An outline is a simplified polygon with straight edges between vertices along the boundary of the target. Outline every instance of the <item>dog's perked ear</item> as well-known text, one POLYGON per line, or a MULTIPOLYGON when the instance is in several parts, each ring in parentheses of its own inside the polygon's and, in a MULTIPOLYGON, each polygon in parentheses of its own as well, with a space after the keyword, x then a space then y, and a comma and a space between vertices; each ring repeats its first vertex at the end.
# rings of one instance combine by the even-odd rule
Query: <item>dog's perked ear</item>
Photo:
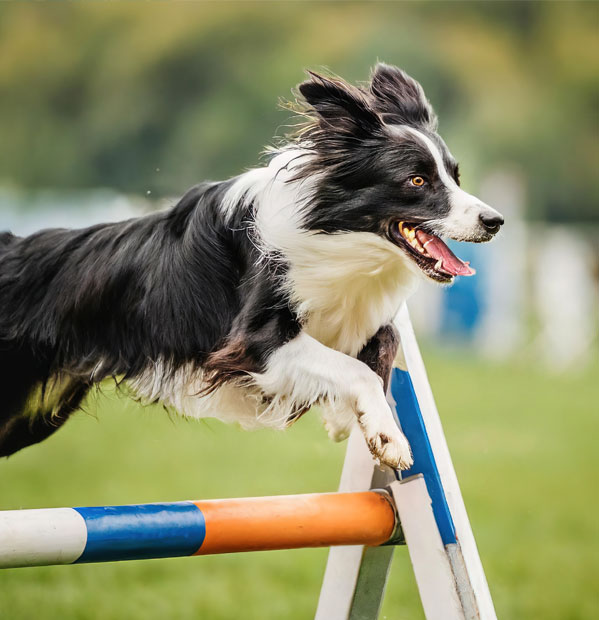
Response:
POLYGON ((417 127, 421 127, 435 131, 437 126, 437 118, 419 83, 399 68, 382 63, 378 63, 373 70, 371 78, 370 91, 373 98, 373 107, 382 117, 385 122, 391 124, 405 124, 417 127))
POLYGON ((326 77, 311 71, 307 71, 311 79, 299 84, 298 89, 304 99, 315 112, 321 129, 329 130, 356 137, 371 137, 382 129, 382 123, 378 115, 371 107, 366 93, 358 88, 349 84, 337 77, 326 77))

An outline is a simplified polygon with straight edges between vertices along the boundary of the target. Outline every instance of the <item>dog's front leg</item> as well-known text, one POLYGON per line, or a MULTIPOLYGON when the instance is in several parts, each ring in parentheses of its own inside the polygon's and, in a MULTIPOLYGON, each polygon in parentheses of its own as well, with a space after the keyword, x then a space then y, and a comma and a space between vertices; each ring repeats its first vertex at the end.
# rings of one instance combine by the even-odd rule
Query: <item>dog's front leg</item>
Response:
POLYGON ((391 324, 381 327, 377 332, 365 345, 358 355, 358 359, 363 362, 380 377, 383 383, 385 393, 387 392, 393 363, 398 350, 400 341, 397 329, 391 324))
POLYGON ((303 331, 297 336, 270 355, 264 372, 253 374, 254 380, 266 394, 285 398, 299 410, 318 401, 330 404, 334 408, 353 411, 364 434, 367 443, 373 455, 383 463, 395 468, 407 469, 413 464, 409 444, 393 418, 383 387, 383 380, 363 362, 327 347, 303 331))

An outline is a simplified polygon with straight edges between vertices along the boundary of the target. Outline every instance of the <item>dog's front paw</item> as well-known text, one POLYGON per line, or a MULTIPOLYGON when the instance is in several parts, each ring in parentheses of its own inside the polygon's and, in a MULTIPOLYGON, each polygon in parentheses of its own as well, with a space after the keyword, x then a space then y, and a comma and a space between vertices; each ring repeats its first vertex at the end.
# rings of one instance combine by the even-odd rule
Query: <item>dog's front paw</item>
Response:
POLYGON ((354 387, 356 396, 355 403, 355 412, 367 444, 372 454, 381 463, 396 469, 409 469, 413 463, 412 453, 408 442, 395 420, 385 396, 380 378, 372 372, 363 383, 355 382, 354 387))
POLYGON ((356 416, 354 411, 351 407, 343 405, 339 403, 329 404, 320 408, 320 413, 329 437, 335 442, 339 442, 347 439, 356 423, 356 416))
POLYGON ((413 465, 413 458, 409 444, 405 436, 397 426, 392 422, 383 429, 374 425, 369 425, 366 416, 362 416, 359 420, 363 431, 366 442, 373 456, 379 460, 381 464, 384 464, 395 469, 407 470, 413 465))

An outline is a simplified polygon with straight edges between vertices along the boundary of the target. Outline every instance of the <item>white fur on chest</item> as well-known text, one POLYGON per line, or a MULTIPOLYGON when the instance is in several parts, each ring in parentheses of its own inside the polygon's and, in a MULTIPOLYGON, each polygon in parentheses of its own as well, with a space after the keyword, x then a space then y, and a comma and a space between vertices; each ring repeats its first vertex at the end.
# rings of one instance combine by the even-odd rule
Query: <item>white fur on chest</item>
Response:
POLYGON ((403 256, 391 243, 372 233, 317 234, 304 235, 301 243, 290 256, 289 286, 292 299, 296 304, 305 326, 305 331, 325 345, 354 357, 381 326, 391 322, 401 304, 416 288, 419 278, 409 266, 403 256))
POLYGON ((301 224, 302 211, 310 208, 310 202, 318 187, 318 177, 292 181, 295 167, 311 156, 307 152, 289 150, 279 155, 260 173, 270 180, 262 183, 252 197, 255 202, 255 220, 257 236, 266 253, 276 249, 290 266, 285 285, 305 327, 305 331, 325 345, 355 357, 362 347, 379 328, 392 320, 404 300, 412 294, 421 278, 421 273, 399 248, 377 234, 365 232, 350 232, 327 234, 303 230, 301 224))

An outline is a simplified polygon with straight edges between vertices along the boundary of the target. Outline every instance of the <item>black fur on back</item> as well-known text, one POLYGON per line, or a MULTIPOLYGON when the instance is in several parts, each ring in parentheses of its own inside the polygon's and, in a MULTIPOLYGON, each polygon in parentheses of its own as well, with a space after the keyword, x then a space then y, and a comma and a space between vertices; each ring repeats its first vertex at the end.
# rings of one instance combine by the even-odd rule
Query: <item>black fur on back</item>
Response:
MULTIPOLYGON (((173 209, 128 221, 98 225, 80 230, 50 229, 21 239, 5 232, 0 237, 0 392, 4 396, 0 415, 0 455, 6 455, 48 436, 78 407, 90 386, 106 377, 134 378, 160 359, 171 372, 187 363, 206 367, 214 385, 246 370, 259 370, 269 347, 270 330, 286 333, 295 323, 290 311, 280 320, 280 314, 263 308, 286 307, 287 299, 264 278, 256 286, 256 252, 246 223, 251 217, 251 204, 236 213, 226 226, 218 209, 231 182, 203 184, 190 189, 173 209), (254 337, 243 341, 240 335, 249 324, 254 337), (235 346, 238 364, 235 369, 229 367, 235 346)), ((279 260, 276 269, 284 268, 279 260)))

